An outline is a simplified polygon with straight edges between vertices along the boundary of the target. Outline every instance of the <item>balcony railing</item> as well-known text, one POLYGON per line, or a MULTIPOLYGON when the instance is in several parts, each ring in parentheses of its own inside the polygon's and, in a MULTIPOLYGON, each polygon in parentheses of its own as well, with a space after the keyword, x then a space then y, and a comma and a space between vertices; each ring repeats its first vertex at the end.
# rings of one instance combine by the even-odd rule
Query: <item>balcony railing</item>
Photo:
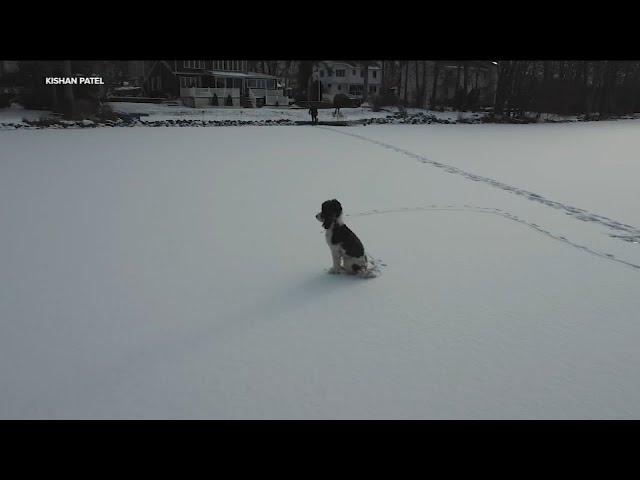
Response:
POLYGON ((230 95, 234 98, 240 97, 240 89, 236 88, 204 88, 192 87, 190 88, 180 88, 180 96, 184 97, 209 98, 213 97, 215 93, 219 98, 225 98, 230 95))
MULTIPOLYGON (((230 94, 232 98, 240 98, 240 89, 236 88, 206 88, 193 87, 189 88, 180 88, 180 97, 203 98, 211 98, 216 94, 222 103, 230 94)), ((289 98, 284 95, 282 89, 273 90, 253 88, 249 90, 249 95, 251 99, 260 98, 264 98, 267 105, 275 105, 276 103, 281 106, 286 106, 289 102, 289 98)))
POLYGON ((250 88, 251 93, 256 97, 261 98, 267 96, 282 96, 283 94, 283 90, 281 89, 268 89, 254 88, 250 88))

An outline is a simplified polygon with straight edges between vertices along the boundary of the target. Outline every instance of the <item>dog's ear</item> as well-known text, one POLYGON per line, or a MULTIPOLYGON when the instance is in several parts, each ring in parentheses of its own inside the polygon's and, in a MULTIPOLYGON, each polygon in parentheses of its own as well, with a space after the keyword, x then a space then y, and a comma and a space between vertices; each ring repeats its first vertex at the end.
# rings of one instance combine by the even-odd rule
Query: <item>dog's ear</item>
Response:
POLYGON ((336 209, 336 213, 339 217, 342 212, 342 208, 341 204, 337 199, 333 199, 332 202, 334 205, 336 209))

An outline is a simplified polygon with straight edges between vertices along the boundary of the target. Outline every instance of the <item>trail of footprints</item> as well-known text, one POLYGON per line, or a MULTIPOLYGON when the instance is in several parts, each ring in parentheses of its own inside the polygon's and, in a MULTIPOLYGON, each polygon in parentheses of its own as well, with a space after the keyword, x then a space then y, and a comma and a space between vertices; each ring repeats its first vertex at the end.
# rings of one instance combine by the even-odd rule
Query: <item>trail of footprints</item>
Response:
MULTIPOLYGON (((503 217, 526 226, 546 236, 601 258, 619 263, 640 271, 640 265, 620 259, 611 254, 604 252, 600 252, 583 245, 578 244, 570 240, 563 236, 556 235, 534 223, 528 222, 511 213, 497 208, 485 207, 479 207, 467 205, 458 206, 452 205, 429 205, 422 207, 415 207, 411 208, 405 207, 395 209, 381 210, 373 210, 352 214, 347 214, 346 217, 358 217, 362 216, 383 214, 407 212, 442 211, 461 211, 485 214, 491 214, 503 217)), ((385 266, 380 260, 373 259, 374 263, 385 266)))
POLYGON ((420 162, 434 166, 452 174, 458 175, 476 182, 482 182, 547 206, 559 210, 564 210, 566 214, 581 221, 597 223, 616 232, 609 234, 610 237, 630 243, 640 244, 640 230, 636 227, 614 220, 604 216, 595 214, 582 209, 548 199, 538 194, 506 184, 491 178, 474 174, 446 164, 431 160, 426 157, 392 145, 354 133, 329 127, 321 126, 321 128, 360 139, 400 153, 415 159, 420 162))

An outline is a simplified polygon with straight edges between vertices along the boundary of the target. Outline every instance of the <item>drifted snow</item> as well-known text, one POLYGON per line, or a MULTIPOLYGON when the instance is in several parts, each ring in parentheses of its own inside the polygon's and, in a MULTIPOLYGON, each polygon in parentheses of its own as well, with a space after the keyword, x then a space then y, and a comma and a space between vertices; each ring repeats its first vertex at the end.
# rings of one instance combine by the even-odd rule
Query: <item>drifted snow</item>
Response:
POLYGON ((161 128, 13 131, 0 132, 0 262, 4 271, 0 286, 0 418, 638 418, 640 412, 639 281, 640 245, 615 239, 604 225, 575 218, 567 212, 419 160, 424 158, 637 227, 640 223, 640 206, 634 201, 639 121, 590 124, 517 126, 494 125, 240 128, 161 128), (347 224, 359 235, 370 254, 386 264, 380 277, 366 280, 325 274, 332 261, 320 225, 314 218, 323 200, 336 197, 344 204, 347 224), (385 145, 342 133, 354 133, 385 145))

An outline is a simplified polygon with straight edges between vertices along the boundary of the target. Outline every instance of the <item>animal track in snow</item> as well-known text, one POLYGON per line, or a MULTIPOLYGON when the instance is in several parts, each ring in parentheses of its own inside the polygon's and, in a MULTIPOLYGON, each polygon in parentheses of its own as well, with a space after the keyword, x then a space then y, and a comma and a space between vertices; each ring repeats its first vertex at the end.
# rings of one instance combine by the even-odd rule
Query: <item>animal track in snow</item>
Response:
POLYGON ((453 166, 444 164, 395 146, 354 133, 329 127, 319 126, 324 129, 363 140, 397 152, 416 159, 421 162, 442 169, 448 173, 455 174, 474 181, 479 181, 503 190, 558 210, 564 210, 566 214, 576 219, 587 222, 596 223, 615 231, 617 233, 610 233, 609 237, 631 243, 640 244, 640 229, 636 227, 585 210, 548 199, 538 194, 506 184, 497 180, 468 172, 453 166))
POLYGON ((469 205, 459 206, 448 205, 442 206, 430 205, 423 207, 414 207, 412 208, 404 207, 386 210, 373 210, 351 214, 346 214, 347 217, 356 217, 381 214, 432 211, 463 211, 467 212, 491 214, 503 217, 526 226, 548 237, 589 253, 595 256, 619 263, 640 271, 640 265, 618 258, 612 254, 604 252, 600 252, 583 245, 581 245, 569 240, 565 236, 556 235, 534 223, 528 222, 508 212, 497 208, 468 206, 469 205))

